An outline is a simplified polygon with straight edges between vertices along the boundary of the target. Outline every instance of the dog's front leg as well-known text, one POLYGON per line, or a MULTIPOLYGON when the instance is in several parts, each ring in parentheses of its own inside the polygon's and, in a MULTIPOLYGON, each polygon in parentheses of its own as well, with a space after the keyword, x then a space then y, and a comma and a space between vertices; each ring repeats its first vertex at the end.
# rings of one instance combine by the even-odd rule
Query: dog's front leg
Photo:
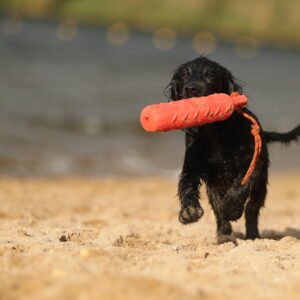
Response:
POLYGON ((201 157, 201 147, 199 143, 198 139, 187 133, 186 132, 185 139, 186 148, 183 168, 181 173, 179 182, 178 187, 178 193, 181 205, 181 209, 179 215, 179 221, 184 224, 192 223, 193 222, 197 222, 203 214, 203 210, 199 202, 199 187, 200 183, 199 172, 199 157, 201 157))
POLYGON ((183 171, 180 176, 178 190, 179 200, 180 198, 181 209, 179 215, 179 221, 184 224, 192 223, 193 222, 197 222, 203 214, 203 210, 199 202, 199 178, 193 174, 189 173, 183 171))
POLYGON ((234 185, 230 188, 229 188, 221 202, 221 210, 220 208, 221 214, 223 219, 227 221, 235 221, 241 217, 243 213, 245 203, 250 194, 250 185, 248 181, 245 185, 240 185, 241 179, 240 177, 235 179, 234 185))

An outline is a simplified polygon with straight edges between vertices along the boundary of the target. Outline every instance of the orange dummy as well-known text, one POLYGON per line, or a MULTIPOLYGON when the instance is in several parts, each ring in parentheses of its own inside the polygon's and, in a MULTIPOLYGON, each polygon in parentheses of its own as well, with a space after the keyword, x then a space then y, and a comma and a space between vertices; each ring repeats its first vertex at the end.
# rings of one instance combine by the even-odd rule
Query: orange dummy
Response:
POLYGON ((192 127, 225 120, 230 117, 235 110, 247 105, 247 100, 246 96, 235 93, 229 95, 221 93, 217 93, 208 96, 186 99, 147 106, 142 110, 140 118, 141 123, 144 129, 150 132, 167 131, 192 127))

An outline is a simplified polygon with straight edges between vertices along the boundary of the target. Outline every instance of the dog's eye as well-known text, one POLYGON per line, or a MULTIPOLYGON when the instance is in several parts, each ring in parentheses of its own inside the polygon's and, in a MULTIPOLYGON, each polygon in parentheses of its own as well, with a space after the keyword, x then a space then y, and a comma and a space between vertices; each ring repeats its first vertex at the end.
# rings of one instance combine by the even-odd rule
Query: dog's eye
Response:
POLYGON ((189 78, 189 75, 187 74, 183 74, 182 76, 181 74, 181 78, 184 82, 185 81, 189 78))
POLYGON ((213 70, 207 69, 206 68, 203 72, 203 76, 206 80, 211 81, 215 78, 215 74, 211 71, 213 70))

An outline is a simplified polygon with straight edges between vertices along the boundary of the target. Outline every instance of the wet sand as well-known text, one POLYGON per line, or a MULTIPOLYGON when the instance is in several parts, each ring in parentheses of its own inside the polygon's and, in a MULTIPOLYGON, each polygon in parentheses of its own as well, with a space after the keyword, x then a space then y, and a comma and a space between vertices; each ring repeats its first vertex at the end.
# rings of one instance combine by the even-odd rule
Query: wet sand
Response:
POLYGON ((262 210, 260 226, 262 240, 248 241, 243 239, 244 226, 243 219, 233 224, 236 240, 222 244, 216 244, 214 216, 203 193, 204 216, 197 224, 182 226, 177 220, 179 206, 176 196, 176 181, 163 178, 121 178, 99 179, 77 178, 53 179, 19 179, 1 177, 0 182, 0 300, 23 299, 188 299, 296 299, 300 297, 300 173, 279 174, 270 176, 269 192, 266 207, 262 210))

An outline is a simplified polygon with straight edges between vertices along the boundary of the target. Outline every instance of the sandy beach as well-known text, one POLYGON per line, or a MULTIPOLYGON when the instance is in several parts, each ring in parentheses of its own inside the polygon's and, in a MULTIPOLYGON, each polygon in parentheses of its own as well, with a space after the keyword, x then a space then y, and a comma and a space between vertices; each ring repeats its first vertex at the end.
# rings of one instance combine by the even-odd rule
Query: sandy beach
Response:
POLYGON ((231 242, 217 245, 215 235, 215 223, 213 213, 207 202, 203 190, 202 195, 205 214, 198 223, 186 226, 180 224, 177 218, 179 206, 176 196, 176 180, 156 177, 148 178, 115 178, 100 179, 78 178, 50 179, 21 179, 5 177, 0 178, 0 300, 27 299, 181 299, 283 299, 300 299, 300 173, 280 174, 271 174, 266 206, 261 212, 260 227, 262 239, 253 241, 243 240, 244 219, 234 223, 235 239, 231 242))

